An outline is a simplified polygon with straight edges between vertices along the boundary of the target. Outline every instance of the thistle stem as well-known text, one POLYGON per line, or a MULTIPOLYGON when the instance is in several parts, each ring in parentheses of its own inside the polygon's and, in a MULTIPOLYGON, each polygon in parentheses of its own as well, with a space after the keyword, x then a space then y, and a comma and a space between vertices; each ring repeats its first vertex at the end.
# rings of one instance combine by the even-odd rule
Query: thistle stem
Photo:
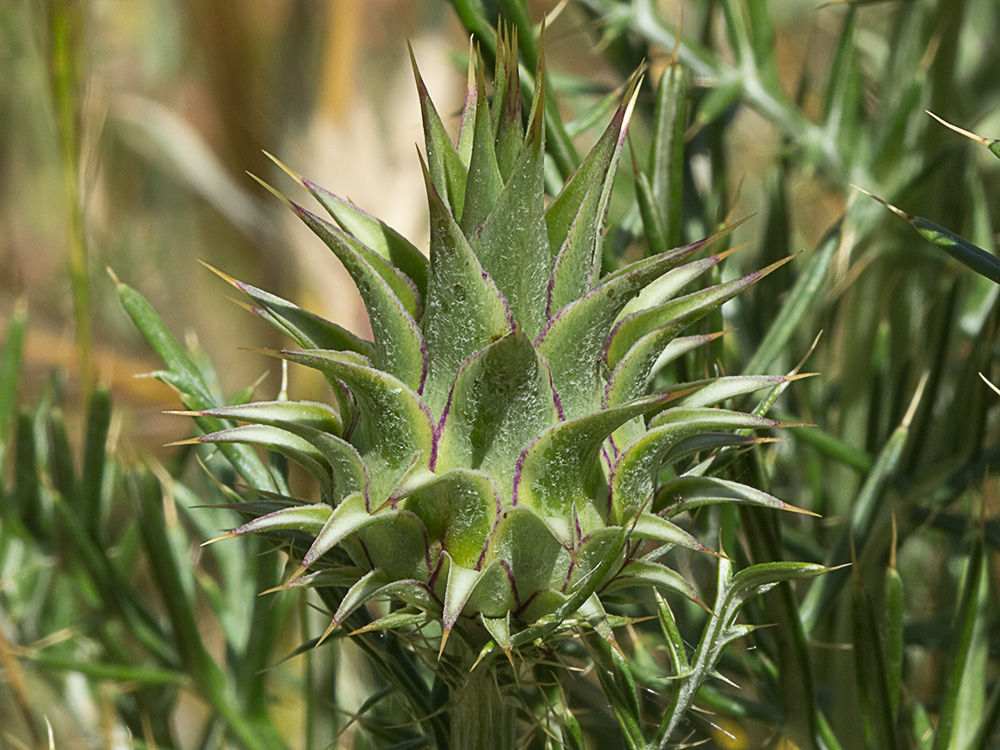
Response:
POLYGON ((451 712, 451 747, 455 750, 514 750, 517 746, 517 691, 513 668, 507 661, 495 660, 487 664, 481 664, 465 675, 465 680, 454 685, 451 690, 453 701, 451 712))

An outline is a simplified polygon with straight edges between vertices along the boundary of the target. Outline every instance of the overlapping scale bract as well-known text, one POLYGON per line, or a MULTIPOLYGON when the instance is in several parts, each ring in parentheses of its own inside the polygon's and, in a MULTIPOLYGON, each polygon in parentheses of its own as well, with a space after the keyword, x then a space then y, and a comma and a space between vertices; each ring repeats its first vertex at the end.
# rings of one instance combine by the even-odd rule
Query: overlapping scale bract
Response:
POLYGON ((242 284, 262 316, 292 334, 302 349, 281 351, 282 358, 323 372, 338 396, 338 413, 316 404, 260 404, 228 409, 217 416, 247 423, 200 439, 259 444, 301 462, 322 484, 319 502, 248 505, 268 510, 230 533, 289 533, 310 541, 288 586, 339 585, 347 591, 330 627, 338 626, 371 600, 390 597, 404 606, 370 627, 409 625, 431 617, 443 625, 442 650, 454 631, 475 651, 498 646, 507 653, 536 626, 588 624, 610 638, 601 593, 641 585, 698 598, 682 576, 657 561, 669 546, 707 549, 669 517, 710 501, 788 507, 763 493, 662 469, 678 458, 727 445, 747 445, 746 431, 777 426, 776 421, 716 408, 723 398, 777 385, 781 379, 706 381, 649 392, 654 375, 666 362, 714 338, 710 334, 677 339, 677 334, 768 271, 685 294, 685 287, 724 257, 694 258, 709 240, 646 258, 600 278, 604 213, 639 83, 635 79, 603 135, 557 196, 544 195, 544 55, 540 59, 533 102, 523 122, 515 41, 502 38, 498 54, 495 97, 488 98, 481 59, 473 55, 459 141, 453 144, 414 66, 425 131, 425 176, 432 234, 426 259, 378 219, 288 170, 328 209, 334 224, 288 203, 334 252, 361 289, 373 320, 374 342, 364 342, 278 298, 242 284))

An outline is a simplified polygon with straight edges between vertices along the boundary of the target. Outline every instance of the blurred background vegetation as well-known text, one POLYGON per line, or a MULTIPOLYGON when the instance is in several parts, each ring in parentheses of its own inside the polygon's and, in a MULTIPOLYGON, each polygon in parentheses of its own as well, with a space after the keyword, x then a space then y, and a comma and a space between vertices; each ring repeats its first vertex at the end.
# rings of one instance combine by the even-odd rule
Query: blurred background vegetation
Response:
MULTIPOLYGON (((235 664, 255 650, 262 670, 292 651, 322 620, 297 603, 257 606, 252 594, 281 572, 257 561, 256 548, 202 560, 197 544, 229 521, 189 508, 226 500, 218 489, 178 490, 159 530, 133 521, 149 488, 199 474, 185 449, 162 447, 190 435, 188 421, 162 413, 178 406, 168 387, 134 376, 160 367, 123 315, 105 266, 148 297, 168 323, 210 353, 226 395, 259 381, 258 397, 278 394, 281 370, 242 348, 277 345, 273 331, 227 299, 227 285, 197 263, 201 260, 364 333, 364 310, 332 258, 244 173, 282 184, 264 149, 423 244, 428 230, 415 144, 422 138, 406 40, 443 114, 459 111, 467 30, 445 0, 271 0, 241 4, 204 0, 135 0, 129 3, 11 0, 0 8, 0 338, 0 457, 5 463, 0 539, 0 742, 33 746, 50 719, 60 748, 131 746, 121 727, 129 725, 136 746, 212 747, 224 733, 251 747, 236 718, 213 718, 219 709, 176 670, 149 671, 175 656, 188 668, 179 621, 148 588, 162 588, 163 572, 142 550, 161 532, 170 539, 182 576, 205 646, 214 659, 235 664), (100 530, 77 534, 60 502, 96 476, 100 530), (122 623, 146 622, 152 633, 142 647, 112 648, 122 623), (107 385, 116 407, 96 429, 93 382, 107 385), (24 516, 33 485, 56 524, 24 516), (249 617, 274 618, 266 646, 253 642, 249 617), (86 533, 110 563, 86 565, 86 533), (115 663, 118 672, 87 671, 86 664, 115 663), (128 603, 101 588, 126 586, 128 603)), ((970 722, 970 734, 942 747, 989 747, 990 736, 976 733, 1000 712, 996 679, 998 399, 978 377, 996 382, 997 289, 922 241, 901 221, 851 188, 854 183, 995 251, 1000 189, 995 159, 926 117, 925 109, 978 133, 1000 135, 1000 7, 990 0, 818 4, 810 0, 687 3, 578 0, 562 7, 548 30, 547 58, 571 133, 586 141, 606 115, 605 98, 644 60, 649 80, 632 136, 641 162, 648 150, 655 83, 670 58, 681 4, 685 39, 679 58, 690 74, 681 240, 710 233, 725 216, 756 215, 734 237, 750 244, 726 267, 727 276, 806 250, 715 322, 733 330, 700 366, 731 372, 788 372, 823 333, 805 368, 821 374, 794 387, 778 408, 817 427, 795 429, 795 439, 742 458, 725 470, 824 517, 778 530, 772 519, 746 518, 738 558, 848 562, 852 535, 856 545, 855 579, 828 576, 809 589, 770 595, 749 617, 778 626, 736 651, 726 669, 746 688, 741 699, 722 691, 705 696, 726 731, 704 730, 721 747, 756 747, 786 736, 822 735, 826 746, 861 747, 872 735, 857 724, 868 674, 855 670, 863 594, 873 596, 888 660, 898 647, 893 719, 922 747, 943 715, 970 722), (892 574, 905 581, 905 606, 893 611, 892 574)), ((335 735, 360 748, 402 741, 353 739, 345 713, 324 721, 332 705, 354 712, 379 685, 348 647, 334 660, 295 659, 267 673, 267 690, 246 676, 231 679, 246 706, 270 696, 260 714, 291 747, 327 747, 335 735)), ((609 242, 612 256, 630 253, 642 233, 625 157, 609 242)), ((454 3, 477 11, 462 18, 491 22, 515 2, 454 3)), ((589 736, 616 743, 599 727, 601 707, 590 704, 589 736)), ((548 0, 528 4, 535 23, 558 5, 548 0)), ((633 647, 655 649, 653 632, 638 628, 633 647)), ((299 398, 319 384, 292 381, 299 398)))

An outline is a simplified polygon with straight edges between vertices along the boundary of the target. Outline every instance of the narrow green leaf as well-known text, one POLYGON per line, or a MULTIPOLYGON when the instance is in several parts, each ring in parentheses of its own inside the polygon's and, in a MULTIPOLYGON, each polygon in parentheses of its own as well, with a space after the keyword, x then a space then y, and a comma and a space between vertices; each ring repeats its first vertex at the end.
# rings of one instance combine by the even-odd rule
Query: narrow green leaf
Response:
POLYGON ((102 534, 102 487, 105 474, 105 466, 108 460, 107 441, 111 418, 111 395, 107 388, 99 385, 91 392, 88 409, 80 491, 80 514, 94 539, 100 539, 102 534))
POLYGON ((256 313, 289 336, 300 346, 307 348, 325 349, 356 352, 370 358, 376 356, 371 343, 362 339, 341 326, 303 309, 284 299, 233 278, 213 267, 207 266, 215 273, 248 296, 258 306, 251 309, 256 313))
POLYGON ((668 604, 658 591, 654 591, 654 595, 657 605, 657 615, 664 637, 665 642, 673 668, 674 676, 682 676, 689 672, 690 668, 687 653, 687 648, 677 626, 674 616, 668 604))
POLYGON ((331 215, 340 227, 387 260, 414 283, 420 296, 426 295, 428 261, 426 257, 408 240, 384 222, 359 208, 349 201, 342 198, 306 179, 299 179, 302 183, 331 215))
POLYGON ((668 409, 652 420, 648 431, 641 437, 623 449, 612 470, 611 481, 612 519, 616 522, 628 515, 629 509, 639 506, 652 497, 655 487, 654 481, 661 462, 667 451, 684 438, 708 432, 733 431, 743 429, 766 429, 782 426, 779 422, 738 412, 716 409, 668 409))
POLYGON ((485 87, 482 56, 477 53, 477 104, 473 135, 473 144, 462 211, 460 215, 456 214, 465 237, 471 237, 483 223, 494 207, 503 189, 503 181, 497 160, 490 114, 485 87))
POLYGON ((495 88, 491 106, 492 122, 498 166, 504 183, 511 179, 515 164, 522 149, 524 134, 521 111, 521 96, 519 75, 518 46, 518 36, 516 27, 509 36, 502 26, 498 34, 494 82, 495 88))
MULTIPOLYGON (((561 248, 594 183, 601 185, 600 198, 595 222, 599 227, 603 218, 618 156, 637 93, 639 78, 634 76, 620 106, 599 140, 583 162, 574 172, 555 199, 546 210, 545 217, 550 248, 553 255, 561 248)), ((596 280, 596 274, 599 268, 597 263, 600 233, 598 233, 592 252, 594 275, 590 278, 588 287, 592 287, 596 280)))
MULTIPOLYGON (((460 137, 463 156, 456 150, 435 108, 419 72, 412 48, 409 47, 411 61, 421 107, 428 167, 431 181, 440 195, 444 204, 456 218, 463 217, 471 152, 471 123, 478 121, 478 108, 486 109, 485 103, 478 100, 484 96, 478 86, 468 89, 460 137), (470 95, 477 101, 473 106, 469 104, 470 95)), ((470 51, 470 84, 471 88, 473 59, 470 51)))
POLYGON ((662 73, 657 89, 653 123, 653 134, 650 146, 650 179, 652 196, 663 228, 664 242, 667 248, 679 245, 684 158, 684 135, 686 124, 687 75, 683 67, 676 61, 671 61, 662 73))
POLYGON ((785 351, 792 336, 800 327, 810 307, 818 298, 833 258, 842 240, 840 221, 824 235, 809 257, 807 267, 799 274, 795 283, 762 341, 743 370, 749 373, 764 373, 770 371, 780 356, 785 351))
POLYGON ((258 446, 280 454, 295 461, 305 469, 319 482, 324 498, 330 500, 332 493, 332 477, 331 470, 324 457, 309 441, 285 430, 263 424, 249 424, 214 432, 198 437, 196 441, 202 443, 237 443, 258 446))
POLYGON ((653 501, 652 513, 665 513, 669 518, 708 504, 733 503, 802 513, 803 511, 760 490, 743 484, 715 477, 707 477, 683 476, 665 483, 658 491, 653 501))
MULTIPOLYGON (((890 480, 901 460, 909 431, 909 414, 882 448, 853 505, 848 527, 843 529, 834 547, 827 555, 827 564, 832 567, 849 562, 849 554, 852 538, 857 546, 863 548, 873 526, 879 509, 885 507, 882 501, 890 480)), ((800 608, 803 625, 807 631, 811 630, 827 612, 849 575, 849 570, 836 570, 825 576, 810 588, 800 608)))
POLYGON ((870 598, 860 582, 856 580, 853 595, 853 647, 858 694, 867 746, 892 750, 897 747, 895 728, 895 715, 890 697, 889 680, 884 653, 880 639, 870 598))
POLYGON ((148 344, 164 363, 169 371, 176 375, 180 389, 201 401, 203 409, 212 406, 213 398, 204 383, 204 379, 195 364, 167 328, 150 304, 137 291, 115 279, 120 302, 125 310, 148 344))
POLYGON ((285 508, 267 514, 254 519, 232 530, 229 536, 240 536, 245 534, 269 531, 301 531, 315 534, 322 530, 334 510, 328 505, 321 503, 285 508))
POLYGON ((606 355, 609 366, 615 367, 633 345, 650 332, 669 324, 677 331, 716 309, 748 287, 768 275, 790 259, 784 259, 765 268, 729 282, 725 282, 629 315, 617 323, 609 336, 606 355))
POLYGON ((20 301, 16 306, 8 321, 2 348, 0 348, 0 461, 10 436, 10 429, 17 413, 16 407, 24 340, 27 318, 27 309, 24 303, 20 301))
POLYGON ((965 572, 959 600, 955 610, 954 631, 947 683, 944 692, 933 750, 970 747, 984 714, 987 670, 989 665, 989 605, 992 594, 989 573, 989 564, 983 539, 980 534, 974 542, 965 572))
POLYGON ((894 213, 910 223, 913 228, 926 240, 977 273, 996 283, 1000 283, 1000 259, 943 227, 926 219, 909 214, 866 191, 861 190, 894 213))
POLYGON ((421 301, 411 281, 397 271, 389 262, 348 234, 293 203, 289 202, 291 208, 316 235, 320 237, 344 265, 358 289, 368 312, 374 340, 376 366, 397 377, 413 389, 420 389, 426 374, 426 366, 423 337, 416 321, 421 313, 421 301))

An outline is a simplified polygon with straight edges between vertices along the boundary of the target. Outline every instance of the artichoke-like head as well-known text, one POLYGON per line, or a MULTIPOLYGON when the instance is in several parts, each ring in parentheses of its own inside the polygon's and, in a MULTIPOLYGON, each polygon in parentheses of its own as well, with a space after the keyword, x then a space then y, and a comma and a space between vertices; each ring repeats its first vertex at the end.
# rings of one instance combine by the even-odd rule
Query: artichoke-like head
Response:
POLYGON ((612 638, 602 597, 623 587, 654 587, 698 599, 690 583, 660 560, 669 547, 707 548, 669 519, 698 505, 727 499, 783 507, 784 503, 739 485, 671 469, 700 452, 749 441, 747 431, 777 426, 773 420, 714 407, 723 399, 779 383, 780 378, 720 378, 650 391, 653 378, 665 364, 713 338, 709 335, 679 336, 688 325, 725 302, 768 270, 686 294, 683 288, 721 261, 721 255, 697 257, 711 238, 601 274, 604 215, 638 84, 635 79, 596 146, 552 199, 546 199, 544 75, 539 65, 530 113, 523 119, 516 44, 501 39, 492 100, 487 98, 482 61, 473 56, 457 145, 451 141, 416 72, 426 140, 425 178, 431 228, 429 258, 378 219, 295 174, 329 214, 331 222, 287 200, 287 205, 327 244, 354 279, 369 313, 373 340, 369 342, 280 298, 236 281, 260 314, 286 332, 301 348, 279 352, 285 360, 320 370, 332 386, 338 406, 304 402, 254 403, 201 413, 248 423, 200 438, 207 442, 237 441, 265 446, 295 459, 319 481, 322 498, 314 503, 272 498, 247 505, 260 513, 230 534, 282 532, 304 542, 300 566, 287 586, 340 586, 345 593, 332 617, 331 630, 375 598, 403 603, 365 629, 440 622, 442 649, 455 632, 474 654, 498 648, 506 653, 553 630, 585 624, 612 638))

